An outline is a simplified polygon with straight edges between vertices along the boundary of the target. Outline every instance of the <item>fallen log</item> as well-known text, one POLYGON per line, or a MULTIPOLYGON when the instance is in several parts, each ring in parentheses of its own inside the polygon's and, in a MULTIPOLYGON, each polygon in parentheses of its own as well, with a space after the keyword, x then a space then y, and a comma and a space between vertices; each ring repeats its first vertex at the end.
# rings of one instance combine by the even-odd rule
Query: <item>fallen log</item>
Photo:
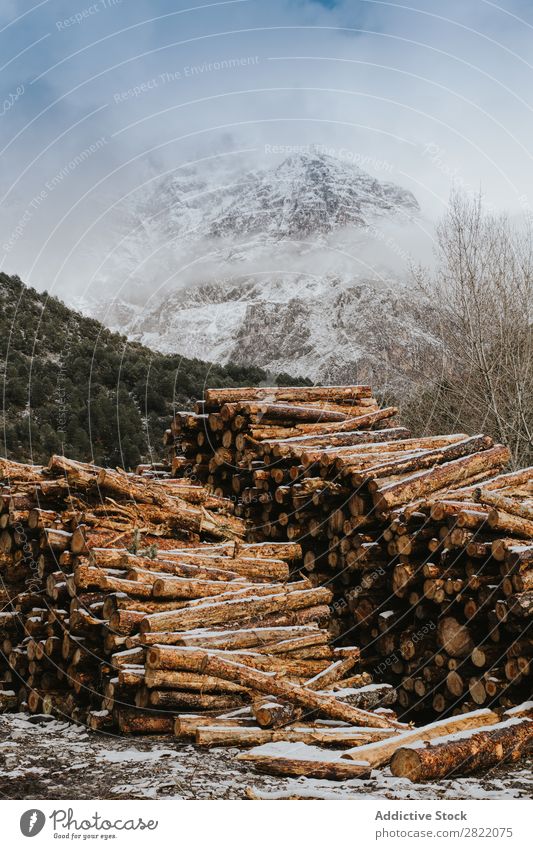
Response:
POLYGON ((391 771, 394 776, 408 778, 412 781, 425 781, 442 779, 454 775, 467 775, 481 769, 485 770, 505 762, 516 761, 533 746, 533 721, 527 718, 511 718, 490 727, 480 727, 463 731, 450 736, 433 739, 430 745, 421 743, 397 749, 391 761, 391 771))
POLYGON ((366 761, 371 769, 388 763, 395 751, 402 746, 406 746, 419 741, 427 741, 440 737, 444 734, 453 734, 465 730, 498 723, 500 719, 497 713, 487 709, 482 709, 440 720, 428 725, 401 733, 393 739, 356 748, 344 752, 342 758, 352 758, 358 761, 366 761))
POLYGON ((272 694, 288 701, 309 709, 316 710, 328 717, 360 725, 380 728, 397 727, 398 724, 393 721, 344 704, 339 701, 334 697, 316 693, 308 689, 276 678, 271 675, 244 666, 206 653, 201 668, 204 673, 233 680, 242 685, 263 693, 272 694))
POLYGON ((342 759, 339 753, 303 743, 273 742, 253 749, 249 752, 243 752, 237 756, 237 760, 249 762, 260 771, 276 775, 301 776, 324 779, 341 780, 346 780, 368 776, 370 771, 369 765, 364 761, 360 763, 346 761, 342 759))

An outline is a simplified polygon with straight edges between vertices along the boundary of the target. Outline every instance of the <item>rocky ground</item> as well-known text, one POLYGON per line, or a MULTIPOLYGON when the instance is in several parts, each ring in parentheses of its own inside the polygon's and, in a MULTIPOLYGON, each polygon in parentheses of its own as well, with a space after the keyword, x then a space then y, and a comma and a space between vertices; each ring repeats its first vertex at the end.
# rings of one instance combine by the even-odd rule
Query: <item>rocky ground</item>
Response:
POLYGON ((171 738, 123 737, 97 733, 47 717, 3 714, 0 718, 0 799, 221 799, 276 798, 344 799, 359 798, 414 799, 530 798, 533 794, 533 760, 523 760, 518 765, 501 767, 483 776, 445 781, 436 784, 414 785, 410 781, 394 779, 388 770, 377 771, 369 780, 356 779, 342 783, 301 778, 287 779, 259 774, 244 763, 234 760, 238 750, 222 748, 204 751, 171 738))

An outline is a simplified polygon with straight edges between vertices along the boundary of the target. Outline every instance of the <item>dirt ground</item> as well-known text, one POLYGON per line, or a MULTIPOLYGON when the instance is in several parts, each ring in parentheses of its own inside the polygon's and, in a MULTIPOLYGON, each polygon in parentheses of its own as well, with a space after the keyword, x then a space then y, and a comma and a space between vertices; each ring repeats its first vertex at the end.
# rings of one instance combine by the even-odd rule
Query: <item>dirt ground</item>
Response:
POLYGON ((180 799, 315 798, 334 799, 372 798, 409 799, 531 798, 533 794, 533 759, 523 760, 518 765, 501 767, 483 776, 445 781, 429 785, 415 785, 408 781, 395 779, 387 769, 373 773, 371 778, 337 782, 302 778, 286 779, 260 774, 243 762, 234 760, 238 750, 224 748, 201 750, 172 738, 138 737, 121 737, 88 731, 82 727, 45 717, 18 715, 0 715, 0 799, 180 799))

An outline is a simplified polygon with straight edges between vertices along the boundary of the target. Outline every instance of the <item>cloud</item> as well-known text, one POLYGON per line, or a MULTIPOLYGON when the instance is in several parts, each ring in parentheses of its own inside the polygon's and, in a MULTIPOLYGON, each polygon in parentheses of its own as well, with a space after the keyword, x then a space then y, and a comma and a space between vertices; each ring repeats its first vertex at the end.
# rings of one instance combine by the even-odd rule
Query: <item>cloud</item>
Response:
POLYGON ((90 279, 95 270, 87 261, 86 241, 108 225, 112 212, 125 196, 135 198, 147 180, 199 160, 232 160, 246 167, 271 164, 270 148, 316 144, 365 160, 369 171, 413 190, 427 216, 437 217, 442 210, 453 182, 470 192, 482 187, 490 204, 518 211, 533 204, 533 173, 529 140, 533 132, 529 49, 533 25, 528 3, 513 0, 503 9, 482 0, 467 4, 454 0, 441 7, 430 0, 417 0, 417 9, 395 2, 324 2, 300 0, 188 2, 179 10, 171 0, 50 0, 44 3, 2 3, 3 22, 16 21, 2 32, 3 96, 0 161, 1 226, 9 250, 2 252, 4 269, 17 272, 37 286, 66 287, 70 277, 90 279), (386 175, 375 166, 386 162, 386 175))

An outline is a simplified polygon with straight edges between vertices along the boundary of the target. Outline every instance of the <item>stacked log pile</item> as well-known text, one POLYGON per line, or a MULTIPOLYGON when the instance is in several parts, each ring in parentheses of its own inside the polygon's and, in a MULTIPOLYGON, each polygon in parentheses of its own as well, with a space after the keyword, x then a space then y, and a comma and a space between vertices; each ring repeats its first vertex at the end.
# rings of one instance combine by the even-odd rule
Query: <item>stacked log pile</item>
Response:
POLYGON ((264 489, 256 486, 258 480, 264 481, 264 476, 254 474, 254 469, 262 468, 264 464, 258 461, 257 449, 262 442, 269 439, 283 440, 300 437, 383 427, 398 412, 394 407, 380 409, 368 385, 332 387, 265 387, 234 389, 209 389, 205 391, 204 400, 197 402, 195 412, 177 412, 164 438, 169 449, 172 469, 177 476, 188 475, 209 485, 216 494, 231 497, 238 501, 243 513, 255 519, 257 515, 255 511, 245 509, 252 503, 253 493, 248 492, 243 505, 241 497, 245 490, 264 489))
POLYGON ((4 606, 0 619, 3 661, 0 709, 59 714, 88 723, 92 729, 118 727, 123 731, 173 733, 175 714, 188 711, 210 715, 246 707, 256 694, 281 695, 287 700, 278 705, 257 706, 262 715, 295 708, 387 727, 392 720, 357 709, 353 702, 371 708, 394 701, 392 687, 365 692, 370 677, 353 678, 360 651, 353 648, 332 649, 329 630, 331 591, 300 577, 290 580, 290 564, 301 559, 301 547, 293 543, 244 543, 244 522, 232 515, 232 504, 187 481, 143 478, 53 456, 45 469, 2 461, 3 486, 0 517, 2 554, 0 565, 4 606), (342 681, 340 697, 326 690, 342 681))
MULTIPOLYGON (((510 705, 531 695, 530 659, 533 649, 530 567, 533 547, 533 525, 527 517, 533 493, 533 469, 495 475, 507 460, 509 452, 486 437, 466 438, 460 434, 423 441, 397 440, 396 458, 372 467, 364 454, 337 457, 333 468, 329 450, 327 465, 320 457, 319 480, 311 476, 288 490, 292 515, 302 531, 295 536, 289 519, 287 538, 299 540, 304 550, 304 564, 312 581, 334 589, 338 636, 357 643, 362 649, 362 668, 398 687, 399 703, 409 717, 411 711, 442 714, 488 704, 510 705), (482 499, 505 499, 506 508, 487 509, 482 499), (313 491, 311 517, 306 512, 301 490, 313 491), (412 473, 426 453, 436 465, 412 473), (391 463, 408 468, 403 474, 391 475, 391 463), (415 445, 416 460, 401 457, 415 445), (319 502, 323 516, 312 515, 319 502), (333 505, 328 494, 330 485, 335 491, 333 505)), ((303 457, 304 464, 314 462, 316 455, 303 457)), ((277 489, 273 499, 281 500, 277 489)))
POLYGON ((20 709, 71 716, 95 729, 118 727, 124 732, 174 733, 203 745, 261 746, 244 756, 268 771, 336 777, 366 775, 373 766, 391 762, 392 771, 419 781, 432 778, 446 761, 449 774, 467 762, 473 769, 527 752, 532 740, 531 705, 511 710, 531 695, 533 576, 533 468, 503 473, 510 452, 484 435, 451 434, 416 438, 395 422, 396 408, 380 409, 367 386, 208 390, 194 413, 177 413, 166 439, 173 452, 172 478, 164 467, 141 466, 134 475, 53 456, 46 468, 0 461, 0 569, 4 604, 0 620, 3 657, 0 710, 20 709), (414 732, 404 724, 413 718, 447 717, 414 732), (419 742, 433 740, 434 754, 419 742))
POLYGON ((437 612, 433 646, 428 644, 418 655, 399 691, 400 701, 406 701, 403 691, 406 682, 409 691, 423 700, 429 696, 434 709, 440 712, 458 704, 510 706, 531 695, 533 643, 531 592, 533 568, 533 469, 529 468, 491 478, 478 486, 465 487, 450 494, 441 494, 404 513, 404 527, 394 522, 389 526, 390 548, 400 545, 399 537, 408 540, 419 527, 428 528, 426 557, 408 564, 408 570, 398 567, 396 579, 397 592, 415 602, 429 603, 437 612), (420 510, 420 520, 413 525, 412 515, 420 510))
MULTIPOLYGON (((202 407, 188 423, 189 430, 182 445, 196 469, 221 493, 232 494, 240 500, 237 510, 254 524, 250 539, 297 541, 303 548, 303 567, 314 585, 330 587, 334 594, 334 625, 339 640, 358 643, 362 649, 362 668, 397 687, 402 710, 445 715, 481 705, 513 703, 530 695, 531 607, 530 555, 533 538, 531 508, 533 469, 502 475, 510 452, 486 435, 448 434, 416 439, 393 421, 394 409, 379 410, 368 386, 207 391, 202 407), (347 400, 358 415, 345 419, 347 400), (201 442, 203 457, 193 454, 201 442), (465 643, 454 647, 452 638, 465 643)), ((185 421, 173 425, 176 438, 185 421)))

